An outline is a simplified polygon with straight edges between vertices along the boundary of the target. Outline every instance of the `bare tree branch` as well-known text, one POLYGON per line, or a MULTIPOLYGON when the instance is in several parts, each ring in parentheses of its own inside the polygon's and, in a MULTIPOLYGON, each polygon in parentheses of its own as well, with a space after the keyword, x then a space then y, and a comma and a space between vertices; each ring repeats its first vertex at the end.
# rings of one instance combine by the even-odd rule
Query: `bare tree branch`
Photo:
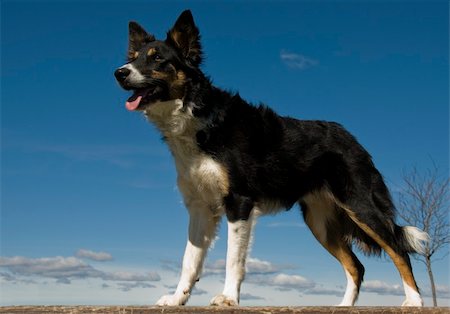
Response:
MULTIPOLYGON (((414 255, 415 259, 420 261, 426 265, 433 291, 435 291, 435 286, 431 266, 431 262, 443 258, 449 254, 450 235, 449 208, 450 195, 449 190, 450 177, 442 178, 437 167, 433 162, 433 167, 429 169, 425 174, 420 174, 416 167, 409 172, 402 175, 403 185, 399 194, 397 207, 398 209, 398 216, 406 223, 420 228, 429 234, 430 240, 426 245, 424 255, 414 255), (443 254, 437 254, 442 251, 443 254)), ((437 305, 436 296, 433 292, 433 302, 435 306, 437 305)))

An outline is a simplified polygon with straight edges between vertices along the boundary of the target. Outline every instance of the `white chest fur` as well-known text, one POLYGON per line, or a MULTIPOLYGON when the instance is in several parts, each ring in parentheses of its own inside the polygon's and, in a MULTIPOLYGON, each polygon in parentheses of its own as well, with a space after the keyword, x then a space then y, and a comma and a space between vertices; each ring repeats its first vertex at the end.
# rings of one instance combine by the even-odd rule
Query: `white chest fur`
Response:
POLYGON ((145 113, 149 120, 153 122, 158 127, 165 137, 174 157, 178 176, 178 186, 183 195, 186 204, 190 210, 200 207, 208 207, 214 210, 219 210, 222 204, 222 199, 228 192, 229 186, 228 175, 225 167, 221 164, 206 154, 200 151, 196 143, 196 134, 201 126, 197 119, 192 115, 192 111, 183 107, 183 102, 178 99, 172 101, 156 103, 149 107, 145 113))

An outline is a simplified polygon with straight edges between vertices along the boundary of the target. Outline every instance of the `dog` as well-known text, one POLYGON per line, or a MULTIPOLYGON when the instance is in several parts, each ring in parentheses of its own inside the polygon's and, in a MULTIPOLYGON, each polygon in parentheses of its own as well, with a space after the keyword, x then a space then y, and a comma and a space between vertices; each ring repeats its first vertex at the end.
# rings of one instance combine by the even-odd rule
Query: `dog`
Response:
POLYGON ((230 93, 214 86, 201 70, 202 50, 199 31, 190 11, 186 9, 178 18, 164 40, 158 40, 135 22, 129 22, 128 61, 114 72, 115 77, 122 88, 133 93, 126 103, 127 110, 141 112, 159 129, 173 156, 178 175, 177 183, 189 213, 188 239, 183 259, 181 277, 174 294, 161 297, 156 304, 162 306, 177 306, 186 304, 195 283, 199 280, 207 251, 215 238, 218 224, 222 216, 226 216, 228 227, 226 278, 223 292, 212 299, 210 305, 235 306, 239 304, 240 287, 245 275, 245 264, 254 225, 258 216, 285 211, 298 204, 303 214, 305 222, 321 245, 342 264, 347 280, 347 286, 340 306, 353 306, 358 297, 365 269, 352 250, 354 244, 365 253, 379 255, 383 250, 391 257, 401 276, 406 297, 403 306, 424 306, 412 270, 408 253, 422 253, 429 235, 413 226, 401 227, 395 223, 395 209, 389 192, 380 173, 375 167, 369 154, 343 126, 333 122, 299 120, 289 117, 282 117, 265 105, 255 106, 245 101, 236 93, 230 93))

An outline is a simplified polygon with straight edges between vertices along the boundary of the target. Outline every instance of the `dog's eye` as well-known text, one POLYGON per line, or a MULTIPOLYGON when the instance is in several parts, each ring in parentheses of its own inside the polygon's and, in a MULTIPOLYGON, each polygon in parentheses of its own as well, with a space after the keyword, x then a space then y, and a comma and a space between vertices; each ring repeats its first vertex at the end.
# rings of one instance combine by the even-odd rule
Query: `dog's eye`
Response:
POLYGON ((163 59, 160 55, 156 53, 156 54, 153 55, 154 60, 159 62, 160 61, 164 60, 163 59))

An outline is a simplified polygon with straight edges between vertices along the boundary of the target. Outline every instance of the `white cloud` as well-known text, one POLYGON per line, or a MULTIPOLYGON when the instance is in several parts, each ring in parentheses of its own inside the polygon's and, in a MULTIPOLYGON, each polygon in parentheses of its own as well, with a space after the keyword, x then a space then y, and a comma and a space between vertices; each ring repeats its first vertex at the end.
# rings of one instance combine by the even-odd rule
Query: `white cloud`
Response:
POLYGON ((344 290, 340 289, 327 288, 322 286, 318 287, 315 287, 311 289, 306 290, 304 293, 304 294, 311 295, 327 295, 341 297, 344 295, 344 290))
POLYGON ((209 262, 205 263, 203 271, 203 276, 215 275, 224 274, 225 272, 226 265, 226 261, 224 259, 220 259, 213 262, 209 262))
POLYGON ((73 278, 100 277, 104 274, 100 271, 95 269, 78 258, 72 257, 61 257, 61 256, 46 258, 29 258, 18 256, 14 257, 0 257, 0 267, 4 267, 14 274, 16 275, 29 276, 37 276, 57 279, 66 278, 73 278))
MULTIPOLYGON (((267 287, 274 287, 278 290, 284 291, 291 290, 304 291, 313 288, 316 284, 312 281, 297 275, 290 275, 283 273, 283 271, 297 268, 289 264, 284 265, 276 264, 267 261, 252 257, 248 257, 246 265, 246 278, 244 282, 267 287)), ((226 259, 219 259, 205 264, 202 277, 206 277, 214 275, 224 276, 226 268, 226 259)), ((164 261, 163 265, 167 270, 179 272, 179 268, 173 266, 178 264, 176 264, 170 261, 164 261)), ((253 296, 255 300, 262 300, 263 298, 253 296)), ((251 299, 251 295, 247 295, 249 301, 251 299)))
MULTIPOLYGON (((208 294, 208 291, 202 289, 195 286, 194 287, 190 294, 199 296, 200 295, 204 295, 208 294)), ((173 285, 164 285, 165 288, 170 289, 168 293, 171 294, 175 293, 177 286, 177 284, 173 285)))
MULTIPOLYGON (((168 260, 161 260, 161 266, 163 270, 166 270, 174 273, 177 274, 179 273, 181 268, 180 267, 181 265, 180 261, 168 260)), ((206 268, 206 265, 205 266, 206 268)))
POLYGON ((0 282, 8 282, 14 284, 36 284, 36 281, 29 279, 21 279, 14 275, 10 273, 6 272, 1 272, 0 275, 0 282))
POLYGON ((315 283, 301 276, 296 275, 278 274, 272 280, 273 284, 282 287, 289 287, 294 289, 298 289, 311 288, 315 286, 315 283))
MULTIPOLYGON (((450 287, 445 285, 437 285, 435 286, 436 290, 436 293, 439 298, 443 298, 450 299, 450 287)), ((431 293, 430 294, 431 296, 431 293)))
MULTIPOLYGON (((246 275, 269 274, 273 274, 285 270, 292 269, 296 269, 291 265, 280 265, 274 264, 270 262, 262 260, 256 258, 248 257, 246 264, 246 275)), ((203 276, 224 274, 226 267, 226 259, 220 259, 213 262, 207 262, 204 268, 203 276)), ((169 262, 165 264, 170 264, 169 262)))
POLYGON ((249 257, 247 260, 246 266, 248 275, 249 274, 271 274, 279 272, 284 270, 296 268, 290 265, 277 265, 270 262, 254 258, 249 257))
POLYGON ((195 287, 194 287, 192 291, 191 290, 191 295, 204 295, 209 293, 205 290, 195 287))
MULTIPOLYGON (((22 300, 20 294, 14 295, 13 291, 25 290, 29 292, 36 290, 35 285, 40 285, 47 293, 47 302, 55 302, 67 299, 55 299, 54 293, 61 293, 60 298, 64 297, 62 292, 73 291, 80 291, 81 295, 91 293, 93 283, 97 288, 94 294, 104 295, 104 300, 110 300, 112 294, 117 298, 117 302, 132 299, 134 303, 149 298, 148 302, 155 302, 159 296, 175 290, 176 285, 165 285, 169 282, 174 283, 178 281, 179 267, 177 275, 173 271, 178 263, 168 262, 170 271, 164 271, 164 282, 161 281, 159 274, 155 272, 121 271, 115 267, 103 269, 104 264, 89 265, 89 261, 74 257, 57 257, 30 258, 18 256, 14 257, 0 257, 0 283, 9 289, 7 301, 22 300)), ((241 298, 245 305, 268 304, 286 305, 291 304, 336 304, 346 288, 329 284, 320 284, 311 279, 284 271, 295 267, 287 265, 281 265, 249 256, 247 266, 248 270, 241 298), (299 292, 303 298, 296 301, 291 301, 299 296, 299 292)), ((212 297, 223 289, 223 279, 225 268, 225 259, 210 261, 206 270, 216 275, 204 278, 192 292, 191 305, 206 305, 212 297)), ((382 296, 383 300, 390 300, 385 304, 398 304, 404 297, 403 286, 376 280, 365 282, 361 290, 366 293, 360 301, 360 305, 371 305, 382 296)), ((445 285, 437 285, 438 298, 450 299, 450 288, 445 285)), ((423 291, 424 298, 430 296, 429 288, 423 291)), ((31 300, 27 295, 27 302, 31 300)))
MULTIPOLYGON (((116 281, 141 283, 160 280, 160 275, 154 272, 147 273, 121 272, 108 272, 97 269, 82 260, 75 257, 61 257, 29 258, 18 256, 14 257, 0 257, 0 267, 4 268, 9 272, 1 272, 2 279, 6 281, 23 281, 22 277, 43 278, 48 278, 55 279, 58 284, 70 284, 71 280, 78 279, 96 278, 108 281, 116 281)), ((132 284, 123 286, 133 288, 132 284)), ((133 285, 138 287, 139 285, 133 285)))
POLYGON ((294 69, 303 70, 313 67, 318 65, 319 63, 317 60, 313 59, 302 54, 295 53, 282 50, 280 54, 281 61, 290 68, 294 69))
POLYGON ((121 281, 160 281, 160 277, 158 273, 152 272, 142 274, 138 273, 126 272, 113 272, 107 273, 105 272, 103 277, 102 278, 106 280, 121 281))
MULTIPOLYGON (((446 285, 442 285, 436 284, 435 286, 436 294, 437 298, 448 299, 450 299, 450 287, 446 285)), ((428 297, 432 297, 432 294, 431 287, 426 288, 428 289, 422 289, 422 292, 421 290, 422 295, 428 297)))
POLYGON ((4 281, 14 282, 16 279, 16 277, 11 274, 5 272, 1 272, 0 274, 0 278, 4 281))
POLYGON ((118 283, 118 286, 121 291, 127 292, 135 288, 145 288, 145 289, 149 288, 153 288, 157 287, 153 285, 148 283, 142 282, 121 282, 123 283, 118 283))
POLYGON ((298 275, 290 275, 281 273, 276 275, 257 275, 249 276, 246 281, 249 283, 251 283, 262 286, 268 286, 275 287, 279 290, 285 291, 292 290, 304 291, 308 289, 314 288, 316 284, 312 281, 298 275))
POLYGON ((265 298, 258 296, 253 295, 249 293, 241 293, 240 298, 240 300, 265 300, 265 298))
POLYGON ((104 283, 100 286, 104 289, 111 287, 109 286, 111 285, 109 285, 105 283, 104 283))
POLYGON ((58 278, 56 281, 56 283, 61 284, 71 284, 71 280, 67 278, 63 278, 65 277, 61 278, 58 278))
POLYGON ((397 284, 393 285, 377 280, 372 280, 374 281, 367 281, 363 283, 361 287, 361 291, 367 292, 376 293, 380 295, 391 295, 402 296, 404 295, 404 291, 402 286, 397 284))
POLYGON ((91 259, 89 260, 98 261, 109 261, 113 260, 112 256, 110 253, 104 252, 96 252, 89 250, 83 249, 81 249, 76 252, 76 256, 80 258, 91 259))

